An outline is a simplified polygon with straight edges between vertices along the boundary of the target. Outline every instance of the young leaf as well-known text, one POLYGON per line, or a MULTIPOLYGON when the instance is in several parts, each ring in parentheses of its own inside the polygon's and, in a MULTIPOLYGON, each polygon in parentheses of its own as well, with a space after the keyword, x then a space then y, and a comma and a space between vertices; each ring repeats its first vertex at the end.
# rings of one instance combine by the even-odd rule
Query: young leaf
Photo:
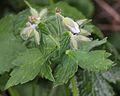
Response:
POLYGON ((46 60, 46 58, 44 58, 41 52, 37 49, 30 49, 28 50, 19 56, 17 58, 14 62, 14 64, 20 66, 18 67, 17 67, 12 71, 10 75, 11 75, 11 76, 7 83, 5 89, 6 87, 6 89, 10 87, 18 84, 22 84, 34 79, 38 74, 40 71, 40 69, 45 62, 46 60))
POLYGON ((68 82, 69 79, 73 76, 74 76, 74 75, 78 68, 78 65, 69 58, 68 57, 64 57, 64 61, 60 64, 59 64, 55 70, 55 76, 54 74, 55 80, 54 86, 55 85, 56 86, 61 85, 68 82))
POLYGON ((104 79, 101 75, 102 74, 96 73, 86 72, 82 72, 84 73, 79 76, 82 78, 82 79, 79 86, 80 90, 79 89, 80 93, 80 96, 114 96, 115 95, 112 88, 109 84, 110 83, 105 82, 107 81, 105 80, 104 79))
POLYGON ((0 55, 1 53, 0 60, 0 74, 4 73, 5 71, 9 71, 10 69, 14 67, 11 62, 15 59, 18 54, 19 53, 23 51, 25 51, 26 48, 19 42, 13 34, 13 20, 14 16, 8 16, 4 17, 4 18, 0 20, 0 55))
POLYGON ((73 50, 75 51, 69 50, 65 53, 68 54, 69 57, 73 60, 74 60, 74 62, 78 63, 79 66, 84 69, 91 71, 95 71, 106 70, 111 67, 113 62, 111 60, 107 59, 110 55, 110 54, 102 50, 91 51, 89 52, 78 50, 73 50))

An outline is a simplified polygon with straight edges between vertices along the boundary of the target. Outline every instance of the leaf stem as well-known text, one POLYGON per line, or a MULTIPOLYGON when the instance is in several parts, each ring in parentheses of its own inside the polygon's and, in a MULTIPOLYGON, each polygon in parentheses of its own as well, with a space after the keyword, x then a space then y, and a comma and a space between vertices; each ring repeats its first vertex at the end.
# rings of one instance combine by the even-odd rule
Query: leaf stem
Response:
POLYGON ((32 84, 32 96, 36 96, 35 92, 36 84, 35 83, 37 82, 33 81, 32 84))
POLYGON ((72 86, 73 96, 79 96, 79 93, 77 83, 75 75, 71 80, 72 86))
POLYGON ((12 87, 8 89, 8 91, 10 95, 11 96, 20 96, 18 92, 15 88, 12 87))

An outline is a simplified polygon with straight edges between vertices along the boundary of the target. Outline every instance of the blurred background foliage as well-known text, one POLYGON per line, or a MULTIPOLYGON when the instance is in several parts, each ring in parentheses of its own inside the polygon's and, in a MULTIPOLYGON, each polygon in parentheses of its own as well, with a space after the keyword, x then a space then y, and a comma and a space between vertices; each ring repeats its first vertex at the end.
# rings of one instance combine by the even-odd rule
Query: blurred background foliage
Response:
MULTIPOLYGON (((84 19, 84 16, 90 19, 92 19, 92 23, 99 27, 106 38, 107 35, 110 44, 111 42, 120 54, 120 0, 27 0, 31 5, 37 7, 37 6, 42 7, 46 7, 50 5, 54 7, 54 5, 52 4, 62 1, 66 2, 72 7, 71 9, 67 9, 66 4, 64 5, 60 5, 69 13, 65 13, 69 16, 74 15, 73 17, 78 19, 79 15, 84 15, 83 17, 84 19), (73 10, 76 11, 76 13, 80 11, 82 14, 79 14, 81 13, 76 14, 72 14, 72 12, 73 10), (74 10, 74 9, 78 9, 76 10, 74 10)), ((9 14, 16 14, 25 9, 28 8, 24 2, 24 0, 1 0, 0 3, 0 18, 1 18, 9 14)), ((30 82, 26 84, 18 87, 16 88, 20 91, 21 95, 21 96, 25 96, 22 94, 27 94, 27 96, 32 96, 32 91, 30 91, 32 86, 31 85, 32 82, 30 82)), ((51 90, 51 92, 49 96, 53 96, 53 94, 57 94, 57 96, 71 96, 67 94, 71 93, 70 92, 70 90, 65 87, 64 88, 64 85, 56 89, 57 90, 56 92, 58 93, 53 93, 56 91, 52 89, 51 90), (60 88, 60 92, 59 90, 60 88)), ((39 82, 40 87, 37 87, 36 92, 36 96, 39 96, 38 92, 39 94, 40 92, 41 96, 47 96, 47 93, 49 93, 49 89, 52 87, 50 87, 47 85, 43 85, 41 84, 43 83, 39 82), (45 87, 47 89, 45 90, 44 89, 45 87), (42 90, 43 90, 45 91, 43 92, 42 90)), ((113 86, 115 93, 116 91, 117 96, 120 96, 120 84, 118 81, 117 85, 113 84, 114 83, 110 84, 113 86)), ((2 82, 0 82, 3 86, 6 81, 2 82)), ((110 50, 113 51, 114 48, 110 50)), ((50 84, 51 84, 50 82, 46 81, 50 84)), ((118 65, 119 67, 119 63, 118 61, 118 65)), ((111 46, 109 44, 107 45, 111 46)), ((118 76, 118 75, 119 74, 115 75, 118 76)), ((2 80, 4 78, 3 76, 2 80)), ((41 81, 44 82, 46 82, 45 81, 41 81)), ((52 10, 52 7, 51 8, 52 10)))

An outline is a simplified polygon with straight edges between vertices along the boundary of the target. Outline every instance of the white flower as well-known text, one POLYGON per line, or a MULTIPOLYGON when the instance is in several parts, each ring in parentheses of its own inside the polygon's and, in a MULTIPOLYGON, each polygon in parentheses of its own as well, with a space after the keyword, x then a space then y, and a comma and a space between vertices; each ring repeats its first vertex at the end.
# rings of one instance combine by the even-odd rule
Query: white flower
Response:
POLYGON ((26 27, 21 31, 20 35, 23 40, 27 40, 32 37, 34 37, 36 44, 40 45, 38 44, 40 44, 39 41, 40 43, 40 38, 39 33, 36 29, 37 24, 36 26, 36 24, 32 24, 29 22, 28 22, 26 27))
POLYGON ((73 35, 71 32, 70 34, 70 46, 75 49, 78 49, 78 41, 79 43, 82 42, 88 42, 92 40, 87 37, 79 34, 77 35, 73 35))
POLYGON ((63 24, 73 33, 79 33, 80 32, 79 25, 74 21, 70 18, 68 17, 64 17, 63 20, 63 24))
POLYGON ((47 8, 42 9, 39 14, 37 11, 37 10, 31 7, 30 8, 30 12, 32 15, 33 16, 29 16, 29 22, 39 24, 40 22, 40 20, 45 19, 47 15, 47 8))
POLYGON ((47 15, 47 8, 44 9, 40 11, 40 13, 35 9, 32 7, 31 6, 28 1, 25 0, 24 2, 28 5, 30 9, 30 14, 31 12, 32 16, 37 17, 39 18, 40 16, 40 19, 46 15, 47 15))

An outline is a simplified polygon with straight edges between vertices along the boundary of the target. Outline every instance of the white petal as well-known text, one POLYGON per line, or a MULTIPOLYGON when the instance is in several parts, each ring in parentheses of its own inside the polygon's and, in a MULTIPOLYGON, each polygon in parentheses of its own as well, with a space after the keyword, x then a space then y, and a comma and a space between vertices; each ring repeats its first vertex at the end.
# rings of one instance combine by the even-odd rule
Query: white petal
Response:
POLYGON ((36 44, 40 45, 40 36, 38 31, 34 30, 34 36, 36 44))
POLYGON ((40 19, 42 19, 47 16, 47 12, 48 12, 47 8, 45 8, 41 10, 39 14, 40 19))
POLYGON ((20 35, 23 40, 27 40, 30 36, 33 30, 31 27, 27 27, 25 28, 21 31, 20 35))
POLYGON ((90 41, 92 40, 88 38, 88 37, 80 35, 79 35, 75 38, 79 41, 90 41))
POLYGON ((89 19, 82 19, 84 20, 80 20, 76 21, 78 25, 80 25, 88 23, 92 21, 91 19, 87 20, 89 19))
POLYGON ((37 25, 38 24, 32 24, 30 27, 34 29, 36 29, 37 25))
POLYGON ((76 35, 71 34, 70 42, 70 46, 74 49, 77 49, 78 47, 77 40, 76 39, 76 35))
POLYGON ((74 26, 74 21, 70 18, 69 17, 65 17, 63 20, 64 24, 68 26, 74 27, 75 25, 74 26))
POLYGON ((88 36, 92 34, 86 30, 82 29, 80 29, 80 33, 79 34, 84 36, 88 36))
POLYGON ((38 13, 37 10, 31 7, 30 8, 30 12, 32 15, 33 16, 38 17, 38 13))
POLYGON ((79 25, 81 25, 87 21, 87 19, 82 19, 84 20, 80 20, 76 21, 79 25))
POLYGON ((79 33, 80 32, 79 25, 70 18, 69 17, 65 17, 63 20, 64 25, 73 33, 79 33))

